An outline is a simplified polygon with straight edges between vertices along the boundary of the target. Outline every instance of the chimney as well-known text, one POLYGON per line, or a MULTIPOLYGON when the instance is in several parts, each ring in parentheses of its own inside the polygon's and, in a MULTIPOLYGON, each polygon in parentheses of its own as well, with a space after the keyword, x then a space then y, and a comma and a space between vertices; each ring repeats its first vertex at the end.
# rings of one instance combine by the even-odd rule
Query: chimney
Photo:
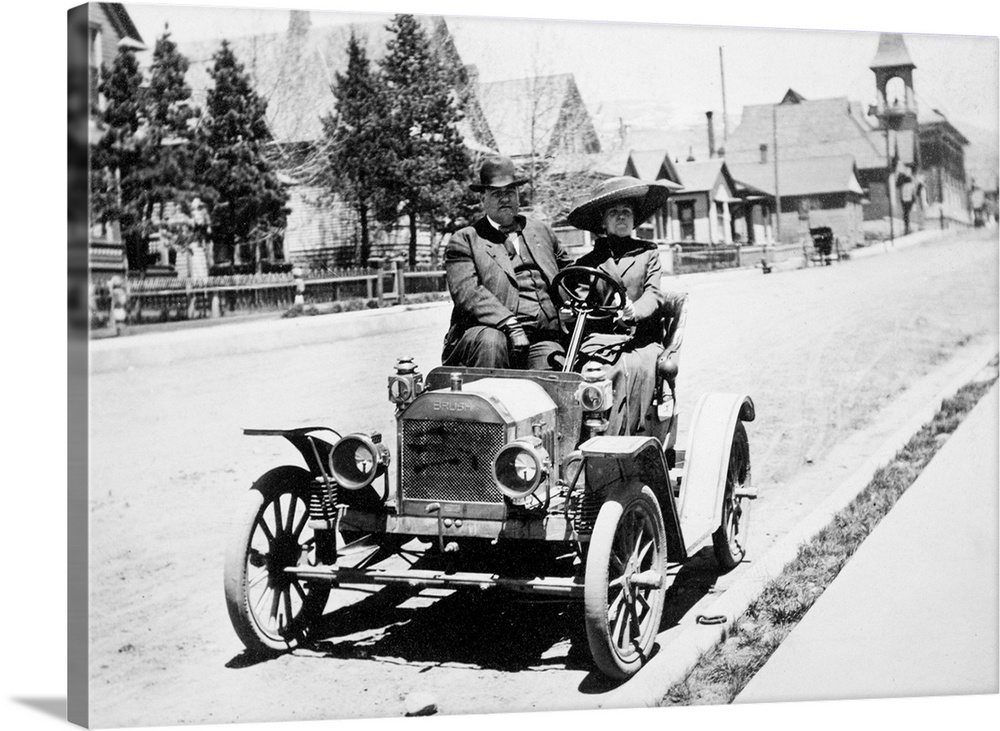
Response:
POLYGON ((305 35, 308 31, 311 25, 311 20, 309 11, 301 10, 290 10, 290 16, 288 30, 289 34, 294 35, 305 35))
POLYGON ((688 162, 693 162, 695 161, 695 157, 693 155, 693 148, 689 146, 689 154, 686 160, 688 162))
POLYGON ((763 164, 768 162, 768 148, 767 144, 761 144, 759 150, 760 148, 760 162, 763 164))
POLYGON ((711 110, 706 112, 708 136, 709 153, 708 155, 711 160, 715 155, 715 140, 714 136, 713 113, 711 110))

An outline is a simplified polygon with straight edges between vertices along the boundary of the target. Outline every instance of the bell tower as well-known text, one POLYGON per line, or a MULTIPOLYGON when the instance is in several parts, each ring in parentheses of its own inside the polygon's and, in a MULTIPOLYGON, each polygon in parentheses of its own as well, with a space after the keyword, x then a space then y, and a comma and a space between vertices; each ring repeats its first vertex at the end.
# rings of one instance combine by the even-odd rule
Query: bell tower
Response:
POLYGON ((879 37, 877 52, 869 68, 875 73, 878 96, 878 109, 876 115, 881 121, 883 128, 887 123, 887 118, 892 118, 891 128, 917 130, 917 105, 914 93, 913 80, 913 71, 916 67, 909 55, 902 34, 894 33, 882 33, 879 37), (904 84, 904 98, 889 98, 887 88, 890 82, 898 77, 904 84))

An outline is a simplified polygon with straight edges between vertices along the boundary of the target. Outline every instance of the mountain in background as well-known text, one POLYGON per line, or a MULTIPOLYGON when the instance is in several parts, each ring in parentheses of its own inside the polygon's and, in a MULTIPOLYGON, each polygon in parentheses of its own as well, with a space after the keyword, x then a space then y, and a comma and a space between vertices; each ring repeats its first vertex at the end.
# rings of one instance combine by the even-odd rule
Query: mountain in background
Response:
MULTIPOLYGON (((592 114, 604 149, 651 150, 666 150, 672 159, 683 161, 691 154, 698 160, 708 159, 708 125, 705 112, 681 105, 670 104, 648 99, 632 100, 615 100, 602 103, 592 114)), ((724 137, 721 110, 714 110, 715 147, 722 146, 724 137)), ((739 118, 730 115, 729 130, 734 130, 739 118)))

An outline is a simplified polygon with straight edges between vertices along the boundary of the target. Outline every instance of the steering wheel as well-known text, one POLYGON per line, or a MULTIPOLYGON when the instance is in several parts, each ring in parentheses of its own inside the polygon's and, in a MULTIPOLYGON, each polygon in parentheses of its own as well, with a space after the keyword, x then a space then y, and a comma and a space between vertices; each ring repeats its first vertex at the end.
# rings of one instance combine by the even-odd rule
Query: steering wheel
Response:
POLYGON ((556 274, 552 282, 552 287, 560 299, 578 316, 582 314, 592 320, 603 320, 612 318, 626 306, 626 293, 622 284, 605 272, 597 268, 575 265, 567 267, 556 274))

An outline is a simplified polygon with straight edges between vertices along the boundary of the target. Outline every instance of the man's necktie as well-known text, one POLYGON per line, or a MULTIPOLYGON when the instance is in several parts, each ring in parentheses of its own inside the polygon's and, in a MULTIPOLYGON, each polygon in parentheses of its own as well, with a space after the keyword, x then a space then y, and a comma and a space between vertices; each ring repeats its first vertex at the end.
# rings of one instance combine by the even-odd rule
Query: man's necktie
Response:
POLYGON ((519 253, 519 238, 520 228, 515 225, 508 227, 501 227, 500 231, 506 235, 504 244, 508 254, 511 259, 515 258, 519 253))

